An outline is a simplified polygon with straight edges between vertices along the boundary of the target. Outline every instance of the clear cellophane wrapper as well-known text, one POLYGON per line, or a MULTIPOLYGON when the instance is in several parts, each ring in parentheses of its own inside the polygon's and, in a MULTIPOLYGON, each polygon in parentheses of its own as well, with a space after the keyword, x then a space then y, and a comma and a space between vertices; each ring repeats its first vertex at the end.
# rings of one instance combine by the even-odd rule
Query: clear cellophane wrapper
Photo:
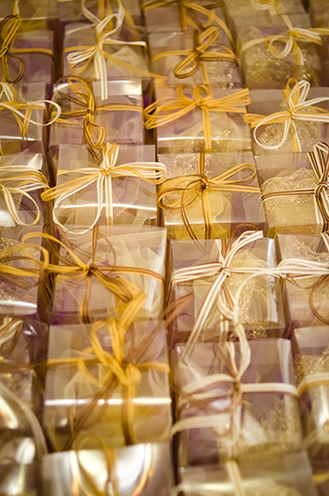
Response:
POLYGON ((322 223, 317 219, 315 197, 312 193, 305 195, 289 194, 295 190, 314 190, 319 183, 318 179, 309 161, 306 153, 295 153, 292 152, 284 154, 262 154, 256 157, 256 161, 258 176, 263 198, 263 204, 267 225, 268 236, 274 237, 279 233, 286 234, 305 233, 316 233, 322 231, 322 223), (275 196, 265 199, 266 195, 285 192, 290 192, 284 196, 275 196))
POLYGON ((19 2, 16 0, 2 0, 0 8, 0 20, 8 16, 13 15, 15 3, 18 3, 19 12, 25 22, 27 26, 33 25, 31 21, 35 22, 42 20, 48 21, 57 19, 57 6, 55 0, 19 0, 19 2))
MULTIPOLYGON (((66 24, 78 21, 82 21, 89 22, 83 14, 81 10, 81 0, 58 0, 58 10, 60 22, 66 24)), ((139 3, 134 0, 122 0, 123 7, 128 11, 134 22, 137 27, 142 25, 141 9, 139 3)), ((101 19, 103 19, 107 12, 99 9, 102 2, 98 0, 88 0, 85 5, 91 13, 101 19)), ((111 7, 114 13, 117 9, 117 2, 111 2, 111 7)), ((126 29, 128 28, 124 25, 126 29)))
POLYGON ((18 434, 8 430, 0 435, 0 488, 1 494, 16 494, 23 494, 27 496, 37 496, 37 485, 38 480, 36 458, 35 452, 36 450, 33 438, 18 434))
MULTIPOLYGON (((265 226, 265 219, 260 194, 257 192, 223 191, 209 186, 208 195, 213 224, 211 232, 211 238, 228 238, 234 229, 245 224, 252 225, 261 231, 265 226)), ((238 152, 236 153, 217 153, 205 154, 204 167, 203 173, 210 179, 215 177, 243 163, 254 163, 252 152, 238 152)), ((201 174, 199 167, 199 155, 195 153, 185 154, 158 154, 158 160, 166 165, 168 178, 201 174)), ((205 238, 205 220, 203 214, 202 197, 200 192, 192 202, 186 201, 185 210, 191 226, 197 238, 205 238)), ((163 210, 163 220, 168 233, 168 237, 172 239, 191 239, 184 224, 181 212, 179 208, 175 211, 163 210)), ((246 179, 250 173, 247 169, 236 173, 232 179, 236 181, 246 179)), ((241 187, 245 184, 249 186, 258 187, 258 181, 256 177, 250 181, 242 182, 241 187)), ((182 196, 182 192, 171 194, 172 201, 176 201, 182 196)), ((187 177, 187 184, 194 180, 187 177)), ((169 197, 165 199, 166 203, 170 202, 169 197)))
MULTIPOLYGON (((9 314, 19 316, 28 316, 38 318, 39 305, 43 306, 48 303, 44 300, 43 282, 37 278, 25 276, 11 276, 16 278, 17 284, 13 280, 9 280, 0 273, 0 315, 4 316, 9 314), (19 287, 22 280, 27 287, 19 287)), ((40 260, 40 250, 32 247, 25 250, 26 251, 19 250, 24 235, 32 232, 37 234, 42 232, 42 226, 37 226, 27 227, 18 226, 14 227, 9 227, 1 228, 0 247, 0 252, 17 246, 18 250, 16 260, 1 262, 6 265, 10 265, 19 269, 37 269, 38 265, 31 259, 40 260), (23 259, 26 255, 29 259, 23 259)), ((41 238, 36 237, 29 241, 37 246, 41 244, 41 238)))
POLYGON ((43 459, 42 470, 43 487, 45 494, 52 496, 67 495, 71 494, 73 484, 78 484, 78 496, 88 496, 90 492, 90 486, 83 474, 88 474, 99 491, 110 494, 113 480, 117 485, 119 495, 132 496, 137 492, 142 496, 154 496, 160 489, 164 496, 169 494, 174 485, 174 479, 170 447, 170 443, 150 443, 118 448, 110 452, 103 450, 84 450, 64 452, 46 455, 43 459), (111 466, 106 460, 106 454, 114 458, 111 466))
MULTIPOLYGON (((181 397, 177 393, 176 406, 176 421, 198 417, 205 417, 202 427, 182 430, 177 436, 178 450, 178 470, 183 471, 188 467, 216 463, 233 454, 239 458, 244 457, 255 461, 265 453, 278 454, 298 449, 302 440, 302 434, 298 398, 280 392, 243 392, 240 405, 234 407, 234 389, 224 380, 222 384, 218 381, 207 387, 205 394, 202 389, 198 399, 189 401, 183 388, 196 381, 217 374, 232 374, 231 366, 226 366, 229 362, 228 343, 196 343, 188 356, 183 355, 188 345, 181 344, 176 347, 173 357, 174 377, 176 387, 184 392, 181 397), (218 423, 214 426, 205 425, 207 421, 206 416, 218 415, 218 423)), ((251 362, 241 380, 243 385, 274 383, 285 385, 295 385, 290 343, 287 339, 269 339, 250 342, 251 362)), ((240 355, 236 346, 235 361, 239 363, 240 355)))
MULTIPOLYGON (((201 29, 206 28, 212 25, 216 25, 209 16, 199 11, 187 8, 187 12, 186 16, 187 22, 187 26, 183 26, 182 20, 180 16, 180 12, 179 5, 172 3, 167 5, 162 5, 147 9, 143 11, 144 21, 146 26, 147 32, 160 31, 179 31, 183 29, 187 32, 194 29, 196 24, 200 30, 201 29), (193 26, 188 25, 192 20, 193 26)), ((193 3, 204 8, 213 13, 219 18, 224 21, 224 15, 220 6, 221 2, 212 2, 208 0, 198 0, 193 3)), ((143 10, 143 5, 149 1, 147 0, 142 0, 141 5, 143 10)))
MULTIPOLYGON (((107 266, 109 268, 107 274, 130 282, 147 295, 147 299, 137 314, 139 318, 158 318, 163 310, 164 289, 161 279, 165 273, 166 241, 166 229, 160 228, 143 226, 139 227, 127 226, 99 226, 100 235, 98 238, 96 252, 92 255, 92 231, 82 234, 74 232, 67 233, 65 237, 74 253, 86 264, 95 264, 101 269, 107 266), (151 276, 122 271, 115 273, 114 266, 149 270, 159 275, 159 279, 151 276)), ((50 322, 54 324, 67 324, 80 323, 80 312, 88 287, 87 278, 74 278, 74 274, 64 275, 58 274, 56 278, 49 315, 50 322)), ((125 307, 124 303, 108 289, 104 285, 97 277, 92 276, 90 286, 88 310, 88 318, 92 322, 105 318, 120 316, 125 307)), ((61 255, 66 253, 65 249, 61 247, 61 255)))
MULTIPOLYGON (((20 61, 24 62, 24 74, 21 81, 28 83, 43 82, 47 84, 52 84, 55 79, 55 66, 54 59, 51 54, 31 51, 26 53, 18 53, 13 56, 8 56, 8 67, 10 76, 14 79, 20 70, 20 61)), ((20 31, 15 38, 12 44, 13 50, 44 49, 54 51, 54 32, 43 29, 20 31)), ((0 77, 2 77, 2 69, 0 65, 0 77)))
MULTIPOLYGON (((0 377, 1 383, 26 404, 39 416, 42 406, 41 395, 37 383, 38 381, 36 372, 33 368, 34 364, 39 363, 47 357, 47 352, 48 336, 46 324, 37 321, 32 319, 9 316, 4 317, 0 317, 0 377)), ((8 421, 5 414, 1 414, 0 429, 7 425, 8 428, 15 429, 15 424, 14 417, 11 417, 12 421, 8 421)), ((20 429, 19 424, 16 428, 20 429)), ((1 411, 5 411, 4 407, 1 411)), ((20 419, 20 415, 16 418, 20 419)))
MULTIPOLYGON (((146 50, 142 46, 125 44, 106 44, 106 41, 103 46, 103 50, 115 60, 110 60, 106 59, 107 75, 107 80, 142 79, 150 79, 145 76, 141 76, 140 73, 126 67, 121 66, 120 61, 143 70, 147 72, 149 69, 146 50), (118 59, 118 64, 114 61, 118 59)), ((89 26, 82 22, 74 22, 65 26, 63 48, 65 51, 63 54, 63 75, 78 75, 89 81, 95 81, 95 62, 89 63, 87 67, 82 71, 80 69, 85 63, 85 61, 75 67, 70 67, 66 57, 71 53, 79 53, 75 50, 70 50, 71 47, 81 47, 81 51, 87 46, 93 47, 98 44, 97 37, 97 33, 94 25, 89 26)), ((118 36, 112 36, 108 38, 120 40, 121 41, 139 41, 141 37, 135 36, 138 34, 136 30, 136 35, 133 33, 124 36, 124 32, 118 36)))
POLYGON ((319 373, 324 379, 322 382, 310 384, 301 393, 301 408, 304 436, 306 439, 312 436, 312 442, 308 448, 308 452, 312 462, 315 466, 328 461, 329 451, 329 359, 328 332, 328 327, 322 326, 317 326, 313 327, 305 327, 294 330, 293 340, 294 360, 296 380, 298 385, 302 386, 302 381, 310 379, 319 373))
MULTIPOLYGON (((141 82, 136 80, 124 81, 108 81, 108 98, 104 100, 101 99, 101 82, 96 82, 90 83, 96 106, 95 119, 95 123, 104 127, 106 134, 105 142, 114 142, 120 144, 144 144, 143 116, 141 112, 128 109, 116 111, 102 110, 99 107, 124 104, 141 107, 142 105, 142 93, 141 82)), ((68 144, 83 144, 83 124, 84 116, 68 117, 67 122, 55 123, 51 125, 49 143, 49 145, 68 144)), ((58 89, 63 93, 74 97, 68 84, 65 83, 53 88, 58 89)), ((64 111, 72 111, 81 110, 81 106, 77 106, 73 101, 69 104, 66 100, 64 111)))
MULTIPOLYGON (((127 443, 125 433, 125 425, 124 405, 125 401, 133 401, 134 411, 132 422, 133 444, 170 440, 171 416, 171 403, 168 373, 152 368, 140 368, 141 377, 136 386, 134 397, 126 400, 125 388, 114 375, 105 388, 104 383, 106 376, 110 373, 110 368, 99 362, 91 347, 87 353, 83 351, 91 345, 90 336, 91 326, 51 326, 50 331, 48 360, 59 359, 64 361, 71 358, 95 358, 95 364, 86 364, 87 369, 95 379, 93 383, 77 364, 60 364, 48 368, 46 380, 44 415, 43 425, 56 449, 70 446, 77 450, 82 442, 87 449, 95 449, 99 447, 96 437, 101 437, 107 448, 113 448, 123 446, 127 443), (85 436, 89 436, 89 440, 84 442, 85 436)), ((168 364, 166 333, 163 331, 147 342, 147 338, 155 327, 151 321, 135 320, 126 333, 123 357, 124 361, 134 360, 135 366, 139 363, 155 363, 168 364)), ((105 351, 112 354, 112 343, 106 324, 97 333, 98 340, 105 351)))
MULTIPOLYGON (((111 177, 111 185, 113 218, 106 218, 106 199, 104 193, 102 213, 98 221, 99 225, 115 224, 139 226, 140 225, 157 225, 156 185, 148 182, 138 177, 111 177)), ((97 181, 95 180, 90 186, 71 196, 56 209, 56 217, 62 225, 81 226, 90 226, 96 217, 98 207, 97 196, 97 181)), ((81 177, 81 173, 75 173, 75 169, 92 168, 97 168, 97 164, 86 147, 79 145, 59 145, 58 170, 70 170, 70 174, 57 174, 57 186, 62 186, 68 181, 72 181, 81 177)), ((131 146, 121 145, 116 165, 138 162, 155 162, 155 149, 153 145, 131 146)))
MULTIPOLYGON (((21 137, 21 132, 14 113, 8 109, 0 107, 0 132, 1 146, 2 143, 22 141, 26 142, 37 141, 43 141, 44 133, 44 128, 41 126, 44 122, 45 107, 41 109, 32 110, 31 118, 40 125, 35 125, 31 122, 28 126, 27 132, 25 137, 21 137)), ((13 86, 13 90, 16 95, 17 102, 24 102, 28 103, 43 100, 46 98, 46 85, 43 81, 38 83, 34 82, 32 83, 20 83, 13 86)), ((12 102, 7 101, 3 93, 1 101, 7 105, 11 105, 12 102)), ((20 110, 24 115, 27 110, 20 110)))
MULTIPOLYGON (((302 52, 305 63, 298 68, 296 61, 292 53, 284 58, 275 57, 267 48, 265 42, 261 42, 245 50, 241 55, 241 61, 244 80, 245 84, 250 90, 255 89, 284 89, 289 78, 295 77, 299 80, 306 80, 310 82, 312 86, 321 86, 321 66, 318 51, 318 45, 311 42, 298 40, 297 43, 302 52)), ((237 46, 239 52, 244 43, 254 40, 279 35, 288 36, 288 28, 280 16, 271 16, 266 24, 266 16, 264 16, 264 24, 260 19, 258 26, 255 26, 253 17, 235 18, 235 29, 237 33, 237 46)), ((288 16, 294 27, 305 29, 312 28, 308 14, 293 14, 288 16)), ((284 49, 284 44, 276 42, 277 47, 284 49)))
MULTIPOLYGON (((217 87, 223 89, 241 88, 241 82, 237 64, 233 61, 228 60, 200 61, 196 72, 189 76, 181 79, 176 77, 174 73, 176 66, 182 62, 187 56, 179 54, 180 51, 194 51, 197 44, 196 37, 199 32, 195 31, 182 32, 162 31, 148 34, 148 39, 151 62, 153 57, 165 52, 173 52, 152 62, 152 71, 157 74, 167 77, 166 82, 169 86, 178 86, 183 83, 190 86, 206 84, 206 77, 213 88, 217 87)), ((207 49, 206 53, 225 53, 225 46, 231 49, 230 42, 226 34, 221 31, 218 39, 207 49)))
MULTIPOLYGON (((284 283, 284 294, 287 323, 291 327, 300 327, 324 325, 329 319, 329 309, 328 305, 329 297, 329 289, 327 284, 319 284, 321 281, 321 276, 315 276, 299 279, 292 281, 286 280, 284 283), (314 304, 315 314, 312 308, 314 304)), ((329 261, 329 253, 320 235, 289 235, 279 234, 277 238, 279 258, 283 261, 290 259, 298 259, 302 261, 320 262, 325 266, 329 261)))
MULTIPOLYGON (((197 107, 182 117, 174 119, 170 122, 157 128, 157 149, 159 154, 178 153, 197 153, 205 151, 205 145, 204 126, 202 109, 197 107)), ((251 143, 250 134, 248 126, 243 119, 243 113, 232 113, 209 110, 211 129, 211 152, 230 152, 251 151, 251 143)), ((166 97, 174 101, 176 98, 176 89, 168 87, 163 87, 160 86, 156 88, 157 100, 166 97)), ((239 90, 222 90, 214 88, 213 91, 213 99, 218 99, 233 94, 239 90)), ((189 98, 193 99, 193 87, 186 87, 183 94, 189 98)))
MULTIPOLYGON (((273 277, 263 274, 251 279, 245 286, 239 299, 240 317, 249 339, 268 337, 281 337, 284 331, 285 323, 280 287, 273 277)), ((188 339, 195 324, 198 315, 204 301, 217 276, 209 277, 202 278, 174 284, 168 297, 170 303, 178 300, 185 295, 192 294, 194 298, 175 319, 171 328, 171 342, 184 342, 188 339)), ((234 300, 241 285, 250 274, 244 273, 243 268, 255 268, 255 272, 259 269, 270 269, 276 267, 276 258, 274 240, 263 238, 239 250, 234 256, 230 265, 233 271, 237 268, 241 268, 241 273, 232 272, 225 282, 225 292, 228 290, 234 300)), ((220 247, 217 240, 200 240, 196 243, 189 241, 180 241, 172 240, 171 244, 168 273, 174 276, 177 270, 191 268, 201 265, 219 262, 219 253, 220 247)), ((210 311, 205 324, 199 336, 199 341, 217 341, 220 334, 219 323, 223 318, 216 302, 210 311)))
MULTIPOLYGON (((312 480, 312 472, 306 452, 300 451, 293 453, 284 453, 274 456, 269 456, 264 452, 255 464, 254 460, 241 459, 236 462, 241 480, 243 492, 246 496, 316 496, 317 493, 312 480)), ((236 496, 236 492, 233 479, 225 462, 219 465, 211 465, 203 467, 190 467, 181 472, 180 477, 183 487, 187 489, 181 492, 182 496, 205 496, 208 487, 211 487, 211 496, 236 496)))
MULTIPOLYGON (((248 113, 264 115, 266 117, 278 112, 283 112, 288 110, 288 106, 287 101, 281 90, 259 90, 250 92, 251 103, 248 107, 248 113)), ((302 152, 308 152, 312 151, 315 144, 321 141, 329 144, 329 126, 327 122, 305 121, 294 119, 294 123, 297 131, 302 152)), ((256 130, 258 140, 262 145, 274 147, 280 144, 284 133, 284 123, 270 123, 261 126, 256 130)), ((254 138, 254 130, 251 128, 252 144, 253 150, 256 157, 262 154, 288 153, 293 151, 293 133, 290 127, 286 141, 278 148, 267 150, 257 143, 254 138)), ((308 93, 307 100, 323 97, 325 98, 329 97, 329 89, 324 87, 316 88, 312 87, 308 93)), ((329 101, 324 101, 316 104, 316 107, 329 111, 329 101)), ((315 106, 304 106, 306 112, 315 112, 315 106)), ((281 156, 279 160, 284 160, 281 156)))

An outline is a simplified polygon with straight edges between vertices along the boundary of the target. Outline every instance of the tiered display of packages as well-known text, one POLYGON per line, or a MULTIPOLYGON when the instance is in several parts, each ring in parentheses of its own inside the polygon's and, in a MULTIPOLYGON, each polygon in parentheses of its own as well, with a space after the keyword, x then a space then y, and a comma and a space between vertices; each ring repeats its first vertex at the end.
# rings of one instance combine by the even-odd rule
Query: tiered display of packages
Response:
POLYGON ((15 496, 328 496, 329 492, 329 97, 329 2, 325 0, 1 0, 0 5, 0 495, 15 496))

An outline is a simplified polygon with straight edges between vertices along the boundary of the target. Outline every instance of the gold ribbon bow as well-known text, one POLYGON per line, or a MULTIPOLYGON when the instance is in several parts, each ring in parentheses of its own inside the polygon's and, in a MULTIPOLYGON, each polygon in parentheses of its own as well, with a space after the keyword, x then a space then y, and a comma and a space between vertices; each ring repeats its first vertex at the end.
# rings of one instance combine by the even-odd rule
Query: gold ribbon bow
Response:
POLYGON ((15 223, 22 226, 32 226, 38 223, 40 216, 40 210, 37 202, 33 199, 29 193, 31 191, 36 191, 40 189, 49 189, 48 183, 44 175, 40 172, 23 166, 5 165, 0 165, 0 191, 2 192, 6 205, 8 211, 15 223), (30 223, 26 223, 20 219, 13 195, 14 194, 21 195, 33 203, 36 212, 34 220, 30 223), (9 183, 9 187, 5 185, 9 183))
MULTIPOLYGON (((124 311, 120 320, 111 318, 106 321, 98 321, 93 324, 90 333, 90 346, 81 352, 80 357, 48 360, 47 367, 66 365, 77 366, 79 371, 83 373, 86 381, 99 387, 94 396, 93 400, 107 396, 113 391, 117 383, 121 384, 123 388, 122 416, 123 428, 126 444, 134 444, 133 424, 134 418, 134 404, 133 400, 136 394, 136 389, 141 380, 141 370, 153 370, 167 373, 171 373, 168 364, 157 362, 144 362, 142 357, 157 333, 162 329, 163 324, 153 330, 148 337, 140 342, 137 347, 127 354, 124 349, 126 341, 126 333, 146 299, 146 294, 140 293, 124 311), (104 350, 98 336, 98 332, 106 326, 111 340, 111 352, 104 350), (102 379, 96 378, 94 374, 88 370, 88 365, 101 365, 107 371, 102 379)), ((78 420, 77 427, 69 443, 71 445, 85 419, 83 417, 78 420)))
POLYGON ((261 193, 258 187, 245 185, 256 177, 256 169, 254 165, 246 163, 236 166, 212 178, 208 178, 204 173, 204 154, 199 154, 199 173, 192 175, 167 179, 160 187, 158 193, 158 204, 161 209, 173 212, 180 211, 183 222, 189 235, 193 239, 197 239, 188 219, 186 208, 193 204, 201 197, 202 210, 205 226, 205 239, 210 239, 212 231, 213 222, 209 199, 209 191, 227 192, 240 192, 261 193), (242 171, 250 172, 247 178, 240 179, 233 178, 242 171), (171 199, 173 194, 180 196, 175 200, 171 199), (169 197, 167 202, 164 200, 169 197))
POLYGON ((174 69, 174 76, 179 79, 183 79, 191 76, 196 73, 199 69, 201 67, 204 79, 204 84, 209 85, 209 77, 203 62, 226 61, 237 63, 237 58, 231 48, 225 45, 221 45, 224 51, 209 51, 209 49, 215 42, 219 36, 220 32, 218 27, 214 26, 211 26, 204 31, 196 35, 195 50, 186 50, 168 51, 160 53, 151 58, 152 63, 164 57, 171 56, 186 56, 174 69))
POLYGON ((294 78, 290 78, 285 89, 283 90, 283 94, 286 100, 288 106, 288 110, 284 110, 265 116, 257 114, 245 114, 244 121, 248 123, 253 131, 254 138, 257 144, 262 148, 266 150, 277 150, 285 143, 291 130, 293 134, 292 139, 292 148, 294 152, 302 151, 301 143, 296 125, 296 121, 305 121, 329 123, 329 111, 317 106, 317 104, 325 101, 329 101, 329 97, 320 97, 309 100, 306 99, 310 89, 310 83, 303 80, 299 82, 294 78), (262 126, 273 124, 280 124, 284 124, 283 137, 277 144, 271 145, 267 145, 263 143, 258 139, 257 132, 262 126))
MULTIPOLYGON (((80 308, 80 318, 83 323, 90 323, 88 312, 89 303, 92 279, 97 278, 104 287, 106 289, 120 300, 129 308, 134 304, 134 300, 145 293, 133 283, 123 279, 117 274, 130 274, 135 273, 140 275, 154 278, 164 284, 163 277, 159 274, 150 270, 136 267, 118 266, 114 264, 100 265, 93 263, 97 248, 97 242, 100 236, 99 231, 95 225, 92 234, 91 264, 86 264, 63 242, 48 233, 30 233, 24 236, 24 240, 36 237, 40 237, 51 241, 53 244, 65 249, 67 256, 59 254, 61 265, 52 264, 48 264, 47 268, 48 272, 55 274, 64 278, 68 278, 70 281, 75 280, 78 282, 87 280, 87 287, 82 304, 80 308)), ((112 245, 107 241, 109 245, 115 256, 112 245)))
POLYGON ((53 220, 65 231, 69 230, 58 221, 57 212, 61 207, 62 203, 95 183, 97 184, 97 198, 98 206, 96 216, 93 222, 87 230, 79 231, 79 233, 86 232, 94 227, 100 218, 103 207, 104 189, 105 193, 106 223, 110 226, 113 222, 112 180, 115 177, 137 177, 144 180, 149 183, 157 185, 164 181, 166 174, 166 169, 164 165, 156 162, 152 163, 131 163, 120 165, 116 165, 119 149, 119 145, 106 143, 101 147, 103 161, 99 167, 92 167, 77 169, 58 171, 58 175, 74 174, 78 177, 61 185, 50 189, 42 194, 42 199, 45 201, 56 199, 53 211, 53 220))
POLYGON ((58 104, 52 101, 46 100, 42 100, 33 102, 17 101, 17 96, 13 87, 9 83, 2 82, 0 85, 0 111, 5 110, 9 110, 13 115, 19 127, 21 136, 22 138, 26 138, 30 123, 31 124, 41 127, 49 126, 55 122, 59 117, 61 110, 58 104), (42 123, 32 120, 32 110, 41 110, 45 111, 45 106, 47 103, 53 106, 56 110, 52 112, 52 118, 46 123, 42 123))
POLYGON ((329 146, 324 143, 319 143, 313 146, 313 152, 308 153, 308 157, 318 181, 318 185, 314 189, 310 188, 304 189, 269 193, 261 197, 264 202, 274 198, 288 196, 308 196, 313 195, 315 202, 315 211, 318 224, 322 224, 323 231, 327 231, 329 228, 329 202, 328 198, 329 184, 329 146))
POLYGON ((95 114, 100 112, 130 110, 128 111, 143 112, 142 107, 126 104, 108 104, 96 107, 94 96, 87 82, 81 78, 68 76, 62 78, 57 81, 56 86, 65 84, 65 88, 70 92, 67 94, 58 89, 55 91, 51 101, 57 105, 67 104, 75 106, 76 110, 61 110, 61 114, 57 121, 58 123, 75 124, 78 122, 73 118, 79 117, 83 117, 83 142, 93 149, 100 149, 104 143, 106 138, 106 133, 104 128, 100 125, 96 124, 95 119, 95 114))
POLYGON ((296 72, 295 76, 298 77, 300 67, 304 65, 304 58, 303 53, 297 42, 307 42, 314 43, 317 45, 322 45, 322 41, 321 36, 325 36, 329 34, 329 28, 299 28, 292 25, 291 21, 287 15, 282 15, 281 17, 288 29, 288 34, 275 35, 271 35, 264 38, 258 38, 247 42, 243 44, 240 50, 239 56, 240 60, 244 51, 256 45, 262 44, 264 43, 266 47, 271 53, 275 57, 279 59, 283 59, 287 57, 292 53, 295 61, 296 68, 296 72), (278 48, 277 43, 285 45, 283 49, 278 48))
POLYGON ((233 38, 230 31, 226 25, 215 13, 212 9, 218 8, 223 6, 223 2, 218 1, 213 2, 213 4, 207 8, 202 6, 198 3, 185 0, 150 0, 152 1, 147 1, 141 6, 142 12, 156 8, 177 5, 180 25, 182 30, 186 31, 188 26, 201 31, 213 24, 221 27, 227 35, 231 43, 233 43, 233 38), (207 25, 203 25, 198 18, 198 14, 201 14, 205 16, 207 20, 207 25))
POLYGON ((204 152, 212 152, 212 140, 210 112, 246 113, 246 105, 250 104, 249 92, 248 88, 217 99, 213 99, 213 92, 210 86, 204 85, 197 86, 193 88, 193 98, 187 97, 184 93, 185 86, 181 85, 176 90, 176 98, 165 97, 148 106, 145 110, 146 119, 145 124, 146 129, 153 129, 165 125, 183 117, 198 108, 202 109, 202 114, 205 142, 205 148, 204 152))

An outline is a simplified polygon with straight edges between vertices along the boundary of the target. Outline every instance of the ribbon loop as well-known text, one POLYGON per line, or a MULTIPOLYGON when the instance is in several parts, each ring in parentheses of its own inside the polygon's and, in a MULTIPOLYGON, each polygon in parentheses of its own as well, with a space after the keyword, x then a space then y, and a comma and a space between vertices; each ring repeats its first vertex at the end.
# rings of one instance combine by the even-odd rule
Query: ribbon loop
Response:
POLYGON ((14 57, 11 53, 11 47, 16 37, 22 23, 22 19, 20 15, 10 15, 3 19, 0 24, 0 57, 2 65, 2 81, 9 83, 18 83, 22 78, 24 74, 25 68, 25 64, 19 57, 14 57), (10 57, 18 59, 19 63, 19 68, 16 76, 12 77, 9 70, 8 59, 10 57))

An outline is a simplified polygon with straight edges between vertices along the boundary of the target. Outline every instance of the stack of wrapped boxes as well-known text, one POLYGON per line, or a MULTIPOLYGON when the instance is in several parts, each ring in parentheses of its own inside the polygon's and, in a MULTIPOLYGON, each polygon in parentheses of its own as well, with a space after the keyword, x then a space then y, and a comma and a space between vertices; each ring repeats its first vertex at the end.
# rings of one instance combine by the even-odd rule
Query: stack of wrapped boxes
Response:
POLYGON ((152 496, 324 496, 329 494, 329 57, 329 2, 325 0, 215 0, 4 0, 0 2, 0 405, 0 494, 23 496, 67 496, 71 495, 152 496))

